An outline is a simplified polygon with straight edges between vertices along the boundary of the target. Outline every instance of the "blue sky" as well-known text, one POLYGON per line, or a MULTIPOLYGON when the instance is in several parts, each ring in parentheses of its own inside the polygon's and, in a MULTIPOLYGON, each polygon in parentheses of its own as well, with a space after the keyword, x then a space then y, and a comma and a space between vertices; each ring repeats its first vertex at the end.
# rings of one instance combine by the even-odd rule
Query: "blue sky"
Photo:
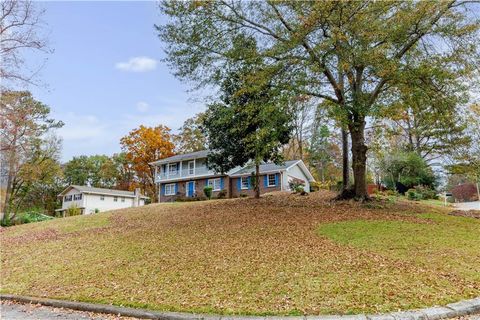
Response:
MULTIPOLYGON (((163 22, 156 2, 36 2, 37 6, 45 9, 44 20, 50 46, 53 50, 38 76, 43 85, 30 88, 36 98, 50 106, 54 117, 65 122, 65 126, 57 132, 63 139, 62 161, 66 161, 77 155, 104 154, 110 155, 120 151, 119 139, 141 124, 151 126, 163 124, 175 130, 181 126, 184 120, 203 110, 203 104, 199 93, 187 93, 189 87, 175 78, 165 64, 160 61, 164 56, 162 45, 155 32, 154 25, 163 22)), ((36 62, 46 57, 37 54, 26 58, 36 62)))

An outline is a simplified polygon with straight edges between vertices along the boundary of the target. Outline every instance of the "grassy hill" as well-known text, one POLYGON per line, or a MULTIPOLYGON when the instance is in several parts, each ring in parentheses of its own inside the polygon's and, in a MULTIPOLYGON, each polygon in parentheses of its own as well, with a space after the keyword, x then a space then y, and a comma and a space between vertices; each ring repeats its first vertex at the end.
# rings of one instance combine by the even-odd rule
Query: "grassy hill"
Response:
POLYGON ((236 199, 189 203, 158 204, 86 216, 73 217, 3 229, 1 233, 1 292, 8 293, 106 303, 163 310, 205 312, 231 314, 311 314, 380 312, 442 304, 480 295, 480 223, 478 219, 448 216, 442 209, 403 202, 379 204, 330 203, 331 193, 316 193, 306 197, 284 194, 267 196, 261 199, 236 199))

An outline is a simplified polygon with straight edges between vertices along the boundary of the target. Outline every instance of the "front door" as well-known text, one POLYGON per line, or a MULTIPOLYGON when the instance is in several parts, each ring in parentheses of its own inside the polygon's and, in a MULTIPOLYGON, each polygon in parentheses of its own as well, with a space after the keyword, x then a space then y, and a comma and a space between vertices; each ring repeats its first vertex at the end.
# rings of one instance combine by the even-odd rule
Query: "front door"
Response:
POLYGON ((193 197, 194 195, 194 186, 195 182, 194 181, 191 181, 187 182, 187 197, 193 197))

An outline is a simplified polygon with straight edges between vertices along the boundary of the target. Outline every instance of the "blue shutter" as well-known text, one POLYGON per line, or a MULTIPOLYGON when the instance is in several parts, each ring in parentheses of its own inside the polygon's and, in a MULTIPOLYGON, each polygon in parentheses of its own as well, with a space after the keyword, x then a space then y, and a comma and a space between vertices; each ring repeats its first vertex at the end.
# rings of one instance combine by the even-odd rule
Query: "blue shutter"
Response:
POLYGON ((264 178, 264 187, 268 187, 268 175, 265 175, 264 178))
POLYGON ((223 190, 224 188, 224 179, 222 176, 220 179, 220 189, 223 190))
POLYGON ((176 195, 178 191, 178 183, 175 183, 174 191, 176 195))
POLYGON ((275 176, 275 186, 278 186, 278 175, 280 174, 276 173, 275 176))
POLYGON ((166 173, 166 164, 164 164, 163 166, 162 164, 163 172, 165 175, 166 173))
POLYGON ((240 176, 237 180, 237 189, 240 190, 241 190, 241 178, 240 176))
POLYGON ((208 182, 209 184, 209 179, 206 179, 205 184, 205 186, 209 186, 209 185, 208 182))
POLYGON ((248 188, 250 191, 251 187, 251 178, 250 175, 247 179, 248 183, 248 188))
POLYGON ((162 184, 161 187, 161 195, 165 195, 165 184, 162 184))

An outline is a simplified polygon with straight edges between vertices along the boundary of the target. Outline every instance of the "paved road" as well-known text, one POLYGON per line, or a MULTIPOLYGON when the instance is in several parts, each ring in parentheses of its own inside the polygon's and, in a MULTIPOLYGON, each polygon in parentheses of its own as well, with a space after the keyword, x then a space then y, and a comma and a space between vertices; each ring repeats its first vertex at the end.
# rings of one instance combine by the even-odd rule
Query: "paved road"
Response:
MULTIPOLYGON (((111 315, 97 314, 77 311, 58 308, 47 307, 38 305, 24 304, 20 304, 2 301, 0 305, 0 319, 3 320, 141 320, 135 318, 119 317, 111 315)), ((471 315, 473 316, 459 317, 450 320, 480 320, 480 315, 471 315)))
POLYGON ((0 319, 3 320, 121 320, 137 320, 134 318, 120 317, 112 315, 98 314, 58 308, 48 307, 38 305, 26 304, 20 304, 4 301, 2 301, 0 305, 0 319))
POLYGON ((468 211, 469 210, 480 210, 480 201, 476 201, 474 202, 455 203, 454 205, 456 209, 468 211))

